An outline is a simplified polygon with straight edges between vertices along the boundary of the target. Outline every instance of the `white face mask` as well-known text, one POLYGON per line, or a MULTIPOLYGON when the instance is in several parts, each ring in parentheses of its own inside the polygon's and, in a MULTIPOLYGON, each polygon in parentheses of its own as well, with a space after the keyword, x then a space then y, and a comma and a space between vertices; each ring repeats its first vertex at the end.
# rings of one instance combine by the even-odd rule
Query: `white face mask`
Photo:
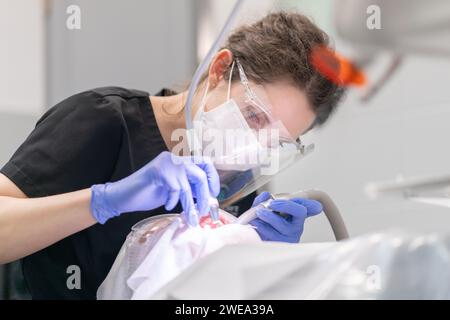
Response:
POLYGON ((263 149, 259 142, 254 131, 250 128, 239 107, 235 101, 230 98, 231 86, 231 75, 233 71, 234 62, 231 69, 228 87, 227 101, 220 105, 209 111, 204 111, 209 84, 208 83, 199 108, 195 116, 193 125, 194 129, 197 133, 202 146, 203 155, 211 157, 215 165, 218 170, 232 170, 245 171, 253 168, 259 165, 259 158, 264 154, 263 149))

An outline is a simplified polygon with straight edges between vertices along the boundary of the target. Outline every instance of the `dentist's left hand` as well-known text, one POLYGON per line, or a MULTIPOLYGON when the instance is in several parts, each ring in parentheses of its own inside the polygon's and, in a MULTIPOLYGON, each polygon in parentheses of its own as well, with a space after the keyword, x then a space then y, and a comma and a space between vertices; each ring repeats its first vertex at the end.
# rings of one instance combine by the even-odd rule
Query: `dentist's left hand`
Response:
MULTIPOLYGON (((269 208, 258 208, 256 212, 257 218, 251 221, 250 224, 256 227, 256 231, 263 241, 276 241, 292 243, 298 243, 303 232, 305 219, 309 217, 316 215, 322 212, 323 208, 320 202, 313 200, 298 198, 294 198, 289 200, 274 200, 270 203, 269 208), (286 218, 274 213, 276 212, 287 214, 286 218)), ((270 193, 264 192, 254 199, 253 207, 270 198, 270 193)))
POLYGON ((193 226, 198 225, 198 219, 193 198, 195 198, 200 217, 207 214, 209 210, 208 201, 210 196, 216 197, 220 190, 219 176, 212 162, 206 158, 199 160, 192 157, 179 157, 167 152, 163 152, 152 161, 131 175, 121 180, 115 182, 92 186, 91 211, 95 219, 102 224, 111 218, 127 212, 146 211, 154 209, 164 205, 167 210, 172 210, 180 200, 183 210, 183 214, 187 222, 193 226))

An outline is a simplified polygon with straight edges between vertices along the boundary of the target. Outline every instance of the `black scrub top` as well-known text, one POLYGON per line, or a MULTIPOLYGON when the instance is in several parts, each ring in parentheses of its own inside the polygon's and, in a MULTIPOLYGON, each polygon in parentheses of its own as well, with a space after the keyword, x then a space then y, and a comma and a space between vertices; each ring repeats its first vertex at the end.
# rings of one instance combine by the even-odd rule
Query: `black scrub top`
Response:
MULTIPOLYGON (((104 87, 76 94, 56 105, 43 115, 30 135, 0 171, 19 187, 30 198, 47 196, 71 192, 90 187, 94 184, 116 181, 133 173, 167 149, 158 128, 151 103, 147 92, 116 87, 104 87)), ((33 299, 95 299, 97 289, 108 273, 127 235, 134 224, 147 217, 165 213, 164 207, 147 212, 126 213, 110 220, 103 225, 97 224, 70 236, 44 249, 22 259, 22 268, 27 287, 33 299), (74 286, 73 276, 79 267, 81 278, 81 287, 74 286)), ((239 212, 245 211, 251 204, 253 195, 238 203, 239 212)), ((170 91, 163 89, 158 95, 169 95, 170 91)), ((180 210, 179 206, 174 211, 180 210)))

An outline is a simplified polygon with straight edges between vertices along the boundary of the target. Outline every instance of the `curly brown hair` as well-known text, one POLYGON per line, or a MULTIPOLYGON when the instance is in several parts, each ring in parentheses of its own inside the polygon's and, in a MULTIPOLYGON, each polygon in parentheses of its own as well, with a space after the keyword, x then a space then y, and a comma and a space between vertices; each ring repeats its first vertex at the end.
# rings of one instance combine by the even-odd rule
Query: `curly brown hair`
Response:
MULTIPOLYGON (((268 83, 281 79, 289 80, 305 92, 316 116, 316 124, 323 124, 329 117, 343 96, 345 89, 337 84, 327 79, 312 66, 310 60, 311 50, 317 46, 329 46, 329 36, 319 28, 307 17, 299 13, 279 11, 281 12, 271 13, 255 23, 239 27, 229 37, 223 48, 229 49, 232 53, 234 58, 239 60, 244 67, 247 77, 258 84, 268 83)), ((233 79, 239 79, 237 68, 234 69, 233 79)), ((226 80, 229 73, 225 72, 224 76, 226 80)))

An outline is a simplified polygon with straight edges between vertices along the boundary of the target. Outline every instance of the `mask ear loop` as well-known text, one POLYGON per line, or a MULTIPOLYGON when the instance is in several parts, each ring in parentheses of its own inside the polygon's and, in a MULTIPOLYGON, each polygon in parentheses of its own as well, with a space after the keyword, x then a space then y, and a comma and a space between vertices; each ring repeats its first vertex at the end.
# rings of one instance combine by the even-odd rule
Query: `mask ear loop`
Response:
MULTIPOLYGON (((205 102, 206 104, 206 99, 209 88, 209 82, 207 79, 206 88, 205 86, 205 91, 201 100, 199 108, 196 113, 200 112, 204 112, 205 102)), ((197 118, 197 113, 196 116, 197 118)))
MULTIPOLYGON (((209 82, 208 80, 205 89, 205 91, 201 100, 200 106, 198 111, 196 112, 202 111, 203 113, 204 109, 208 91, 209 89, 209 82)), ((229 79, 228 84, 227 101, 230 100, 231 94, 231 85, 232 75, 235 63, 234 59, 231 68, 230 75, 229 79)))
MULTIPOLYGON (((198 109, 194 115, 193 124, 199 123, 199 128, 203 127, 202 126, 202 122, 200 117, 201 117, 204 112, 206 102, 207 94, 209 90, 209 82, 210 81, 206 80, 207 81, 203 95, 199 105, 198 109)), ((190 145, 191 151, 191 155, 195 155, 195 152, 201 148, 202 134, 202 130, 198 130, 195 126, 193 126, 194 132, 193 134, 192 145, 190 145)), ((202 155, 204 151, 200 150, 200 155, 202 155)))
MULTIPOLYGON (((196 112, 203 111, 204 111, 205 104, 208 91, 209 91, 209 82, 208 80, 205 89, 205 91, 202 98, 199 110, 196 112)), ((230 75, 229 79, 228 84, 227 101, 230 100, 231 94, 231 84, 233 71, 234 69, 235 61, 233 60, 232 66, 231 68, 230 75)))
POLYGON ((227 97, 227 101, 229 101, 231 97, 231 87, 232 77, 235 63, 234 59, 231 67, 231 68, 228 84, 228 90, 227 97))

